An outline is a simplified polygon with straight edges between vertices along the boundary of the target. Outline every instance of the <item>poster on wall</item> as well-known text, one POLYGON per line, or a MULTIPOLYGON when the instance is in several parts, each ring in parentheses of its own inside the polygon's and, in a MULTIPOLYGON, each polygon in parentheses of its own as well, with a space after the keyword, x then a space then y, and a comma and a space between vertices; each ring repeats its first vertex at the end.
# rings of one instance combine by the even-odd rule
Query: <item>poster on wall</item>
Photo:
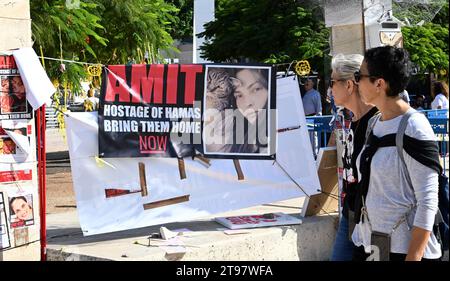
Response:
POLYGON ((156 65, 120 65, 110 66, 104 69, 98 120, 99 128, 99 156, 104 158, 119 157, 172 157, 181 158, 199 153, 207 155, 211 158, 274 159, 276 150, 275 77, 272 67, 267 65, 252 66, 226 65, 180 65, 176 64, 156 65))
POLYGON ((9 194, 10 219, 10 224, 11 228, 15 228, 27 226, 34 225, 33 202, 33 195, 30 193, 23 192, 19 192, 13 195, 9 194))
POLYGON ((4 198, 4 196, 2 192, 0 192, 0 250, 8 248, 11 246, 10 243, 9 231, 8 226, 6 212, 6 208, 4 198))
POLYGON ((0 120, 19 119, 31 119, 33 110, 26 98, 26 91, 13 56, 0 55, 0 120))

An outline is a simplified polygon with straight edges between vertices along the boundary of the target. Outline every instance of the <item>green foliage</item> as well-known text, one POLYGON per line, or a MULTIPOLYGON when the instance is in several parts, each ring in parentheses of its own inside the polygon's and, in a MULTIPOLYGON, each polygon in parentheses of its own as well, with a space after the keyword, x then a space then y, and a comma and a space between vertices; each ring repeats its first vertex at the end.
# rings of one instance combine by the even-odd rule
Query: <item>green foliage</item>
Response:
POLYGON ((419 68, 421 73, 430 72, 439 73, 444 69, 448 74, 448 54, 449 50, 448 41, 448 21, 449 5, 446 0, 437 0, 428 2, 411 2, 407 1, 399 2, 393 1, 393 15, 405 23, 409 22, 410 25, 402 27, 402 31, 404 43, 404 48, 408 50, 412 60, 419 68), (416 25, 421 22, 426 22, 422 26, 416 25))
MULTIPOLYGON (((41 48, 44 55, 48 57, 61 58, 78 61, 96 62, 106 64, 123 64, 133 61, 143 63, 146 51, 149 55, 149 62, 156 62, 162 59, 161 52, 165 50, 166 56, 178 51, 172 47, 173 40, 170 33, 181 36, 187 29, 177 28, 188 24, 176 18, 180 10, 173 5, 162 0, 82 0, 79 7, 70 9, 66 5, 66 0, 32 0, 30 3, 33 38, 35 42, 34 47, 37 53, 41 55, 41 48)), ((89 78, 84 67, 78 64, 65 63, 66 71, 60 71, 60 61, 46 61, 46 69, 51 79, 69 87, 75 94, 81 91, 80 81, 89 78)), ((188 13, 189 0, 173 0, 173 4, 179 4, 188 13)))
POLYGON ((249 60, 253 61, 271 63, 283 63, 295 60, 308 59, 313 61, 312 65, 320 64, 321 59, 325 54, 325 50, 329 49, 329 31, 324 25, 323 21, 314 16, 312 10, 301 6, 296 1, 286 0, 273 1, 269 0, 221 0, 216 2, 216 20, 205 25, 205 31, 199 35, 206 37, 206 42, 202 49, 203 56, 212 61, 219 62, 249 60))
POLYGON ((433 23, 429 23, 422 26, 404 27, 402 29, 404 41, 404 48, 407 49, 411 56, 411 60, 420 67, 421 72, 429 71, 437 73, 442 70, 446 70, 448 74, 449 55, 448 57, 449 51, 448 39, 449 33, 448 26, 443 26, 433 23))
POLYGON ((420 1, 414 0, 416 1, 392 1, 393 15, 400 20, 405 23, 409 25, 415 25, 422 21, 426 23, 432 22, 437 17, 441 23, 448 23, 448 16, 444 20, 442 12, 445 13, 445 8, 448 15, 448 4, 447 0, 420 1), (438 13, 439 16, 435 15, 438 13))
POLYGON ((169 53, 177 51, 172 46, 173 40, 169 32, 173 29, 177 20, 175 14, 179 12, 179 9, 163 0, 129 0, 125 1, 121 0, 89 0, 99 5, 95 12, 101 19, 101 23, 105 28, 99 31, 99 35, 109 40, 108 46, 104 46, 96 42, 92 44, 100 61, 106 64, 122 64, 127 63, 133 60, 137 62, 143 62, 146 50, 148 52, 150 62, 162 59, 160 51, 165 51, 169 53))
POLYGON ((433 23, 438 24, 444 26, 449 24, 449 4, 446 0, 445 2, 438 14, 435 17, 432 21, 433 23))
MULTIPOLYGON (((100 23, 100 18, 91 12, 96 9, 97 5, 93 3, 88 3, 80 1, 80 9, 67 9, 64 0, 46 1, 48 0, 34 0, 30 2, 32 22, 32 29, 34 44, 37 53, 41 54, 40 48, 42 48, 43 54, 51 57, 78 60, 81 55, 85 59, 86 53, 95 58, 96 54, 89 44, 88 38, 91 36, 101 45, 106 46, 108 40, 98 35, 96 31, 104 27, 100 23)), ((64 72, 60 71, 60 62, 54 62, 48 61, 46 64, 46 70, 52 80, 56 80, 63 84, 68 83, 75 92, 80 91, 80 79, 87 77, 84 68, 79 65, 73 64, 66 64, 66 69, 64 72)))
POLYGON ((188 39, 193 39, 193 0, 166 0, 166 2, 172 4, 179 9, 178 15, 175 19, 175 25, 171 29, 170 33, 173 39, 177 39, 181 39, 179 40, 190 38, 188 39))

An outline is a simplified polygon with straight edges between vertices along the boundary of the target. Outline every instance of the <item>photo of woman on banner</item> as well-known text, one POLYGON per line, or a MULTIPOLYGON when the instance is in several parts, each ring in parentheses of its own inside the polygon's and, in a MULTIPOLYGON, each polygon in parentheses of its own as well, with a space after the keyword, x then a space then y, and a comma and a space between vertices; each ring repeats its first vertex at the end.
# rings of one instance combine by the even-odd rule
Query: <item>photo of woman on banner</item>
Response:
MULTIPOLYGON (((267 105, 269 96, 268 93, 268 76, 267 71, 256 69, 239 69, 235 75, 236 79, 233 79, 234 91, 234 98, 233 100, 235 107, 244 118, 246 128, 244 137, 239 135, 240 131, 236 129, 236 142, 232 147, 231 152, 240 153, 258 153, 263 154, 267 153, 268 142, 267 135, 268 126, 267 121, 268 109, 267 105)), ((237 117, 235 120, 239 120, 237 117)))
POLYGON ((32 196, 33 195, 29 194, 24 196, 18 196, 10 198, 9 205, 10 203, 10 209, 11 227, 14 228, 34 224, 34 220, 32 202, 32 196))
POLYGON ((6 79, 2 79, 1 105, 2 113, 6 113, 27 112, 27 104, 25 91, 25 87, 20 76, 11 76, 6 79))
POLYGON ((246 67, 240 68, 222 68, 208 67, 207 72, 207 80, 205 100, 205 122, 204 124, 206 133, 205 138, 205 154, 225 154, 236 155, 243 154, 247 155, 264 154, 268 154, 268 125, 267 121, 268 117, 268 111, 269 91, 268 87, 269 69, 265 68, 246 67))

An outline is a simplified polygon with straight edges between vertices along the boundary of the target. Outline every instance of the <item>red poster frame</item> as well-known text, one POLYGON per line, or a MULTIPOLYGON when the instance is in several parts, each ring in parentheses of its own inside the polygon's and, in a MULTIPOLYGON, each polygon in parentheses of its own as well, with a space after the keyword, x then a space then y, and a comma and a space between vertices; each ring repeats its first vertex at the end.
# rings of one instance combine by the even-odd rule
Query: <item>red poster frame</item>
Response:
POLYGON ((36 110, 36 120, 37 144, 38 166, 39 192, 40 214, 40 231, 41 253, 41 261, 46 261, 47 256, 46 255, 46 194, 46 132, 45 105, 36 110))

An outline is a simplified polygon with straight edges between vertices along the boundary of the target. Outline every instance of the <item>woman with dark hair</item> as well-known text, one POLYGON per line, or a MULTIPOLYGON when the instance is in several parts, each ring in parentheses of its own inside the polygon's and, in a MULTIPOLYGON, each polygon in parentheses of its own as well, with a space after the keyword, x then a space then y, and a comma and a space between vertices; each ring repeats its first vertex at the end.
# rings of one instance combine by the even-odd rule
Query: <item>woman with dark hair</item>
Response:
POLYGON ((267 137, 268 125, 267 121, 269 92, 268 91, 268 72, 260 69, 244 68, 236 70, 235 79, 232 79, 235 90, 234 93, 233 105, 237 112, 235 112, 235 129, 233 130, 236 134, 236 142, 231 149, 231 152, 240 153, 267 153, 267 137), (243 121, 244 128, 244 135, 237 127, 239 121, 243 121))
POLYGON ((33 219, 33 210, 31 206, 27 201, 26 197, 22 196, 17 196, 19 197, 13 197, 10 201, 10 209, 12 213, 16 216, 16 220, 15 222, 25 221, 33 219))
POLYGON ((432 90, 434 100, 432 101, 431 106, 432 109, 449 109, 448 94, 449 96, 448 90, 449 92, 448 85, 444 82, 439 82, 439 81, 434 83, 433 88, 433 92, 432 90))
POLYGON ((267 115, 269 94, 268 89, 268 69, 248 68, 231 69, 223 68, 213 68, 208 70, 206 98, 205 101, 205 130, 207 138, 206 149, 207 152, 246 154, 264 154, 268 152, 268 139, 267 134, 268 130, 267 115))
POLYGON ((365 146, 357 159, 358 176, 359 180, 355 205, 355 220, 356 226, 351 238, 356 246, 353 257, 354 260, 365 260, 374 249, 373 244, 382 252, 391 260, 405 260, 409 261, 434 260, 441 258, 440 245, 432 231, 436 214, 438 210, 438 172, 433 168, 439 166, 438 150, 435 135, 426 117, 422 114, 412 114, 407 121, 401 154, 397 150, 395 138, 403 116, 414 111, 399 95, 406 88, 410 75, 410 60, 406 50, 389 46, 385 46, 367 50, 360 70, 354 73, 355 80, 358 84, 363 101, 376 106, 380 112, 369 121, 368 136, 365 146), (433 163, 429 166, 423 165, 420 156, 424 156, 433 163), (409 173, 410 181, 406 178, 409 173), (420 148, 410 150, 411 147, 420 148))

